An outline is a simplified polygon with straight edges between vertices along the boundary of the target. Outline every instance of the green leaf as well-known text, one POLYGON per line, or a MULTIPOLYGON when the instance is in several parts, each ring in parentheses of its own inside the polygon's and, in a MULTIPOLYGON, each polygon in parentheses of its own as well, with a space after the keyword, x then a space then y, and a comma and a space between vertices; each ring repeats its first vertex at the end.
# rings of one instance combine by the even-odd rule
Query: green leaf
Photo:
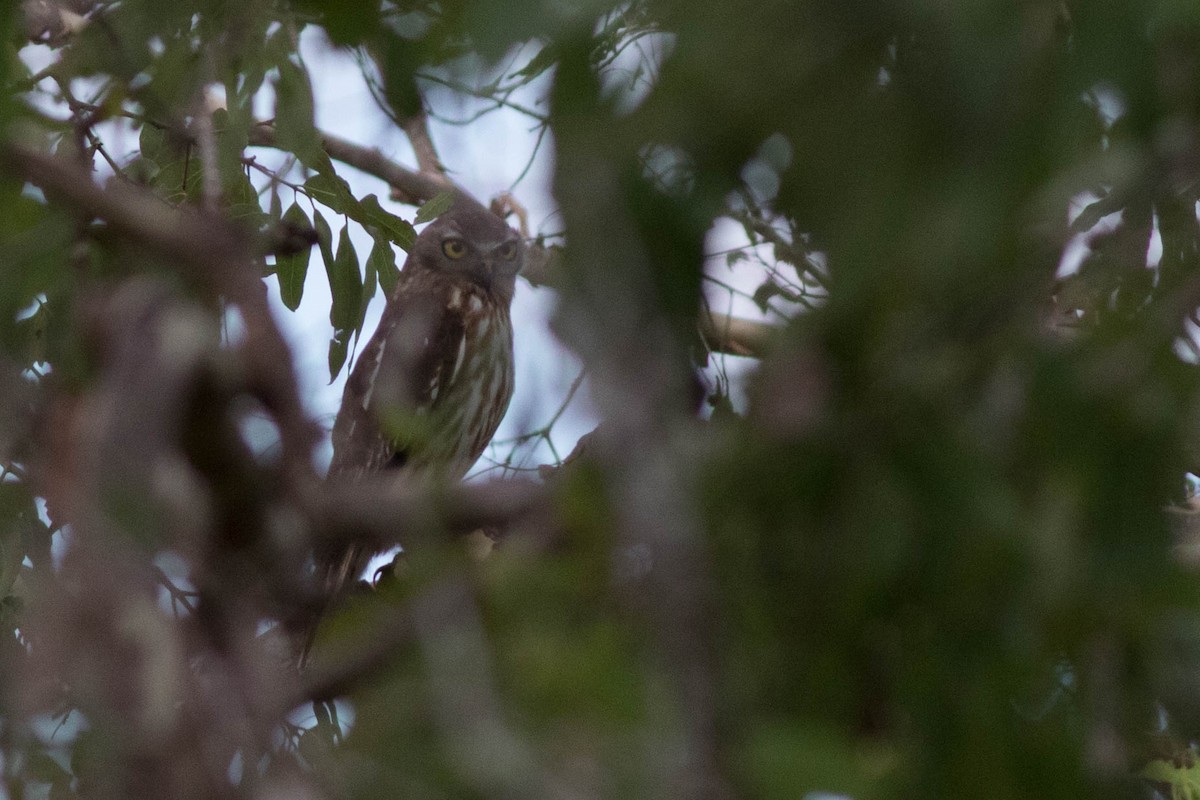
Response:
POLYGON ((167 145, 165 131, 149 123, 143 123, 139 138, 139 148, 142 156, 160 165, 164 164, 164 159, 167 155, 167 145))
POLYGON ((418 208, 414 222, 418 224, 431 221, 449 209, 453 203, 455 196, 452 191, 442 191, 427 201, 418 208))
POLYGON ((377 275, 380 286, 386 295, 390 296, 399 278, 399 271, 397 267, 395 253, 388 241, 376 238, 368 259, 368 269, 377 275))
POLYGON ((520 70, 514 73, 514 77, 522 77, 528 80, 536 77, 552 67, 559 59, 558 48, 553 45, 546 45, 520 70))
POLYGON ((334 255, 332 247, 332 234, 330 226, 318 209, 314 209, 313 222, 314 228, 317 234, 318 243, 326 271, 332 286, 332 279, 334 264, 334 255))
POLYGON ((378 265, 375 255, 380 243, 377 239, 365 263, 365 272, 358 321, 356 327, 356 335, 361 333, 365 321, 365 317, 368 306, 375 294, 379 284, 378 275, 378 265))
POLYGON ((344 225, 339 235, 337 250, 335 254, 331 286, 333 297, 331 312, 331 321, 336 328, 349 328, 354 324, 361 298, 362 280, 356 252, 349 234, 348 225, 344 225))
POLYGON ((331 41, 336 45, 342 46, 358 44, 377 29, 379 23, 380 5, 377 1, 369 0, 301 0, 299 6, 321 11, 322 23, 331 41))
MULTIPOLYGON (((289 310, 296 311, 301 301, 312 248, 305 247, 297 252, 276 256, 276 270, 278 277, 282 302, 289 310)), ((294 202, 282 216, 283 223, 288 227, 295 230, 307 230, 311 228, 310 220, 298 203, 294 202)))
POLYGON ((345 363, 348 352, 350 335, 350 331, 336 331, 330 342, 328 359, 330 374, 330 384, 334 381, 345 363))
POLYGON ((315 166, 322 151, 319 136, 314 125, 314 109, 312 89, 306 72, 291 61, 285 59, 279 65, 279 77, 276 82, 276 103, 275 124, 277 140, 281 148, 293 153, 307 166, 315 166))
POLYGON ((41 783, 55 784, 64 781, 69 781, 71 777, 69 772, 50 756, 44 752, 36 751, 30 754, 26 770, 32 780, 41 783))
POLYGON ((199 200, 202 184, 202 168, 198 160, 185 153, 177 160, 164 164, 160 170, 153 178, 151 184, 162 191, 166 199, 173 204, 183 203, 187 200, 199 200))
POLYGON ((379 228, 403 249, 408 252, 417 237, 412 224, 389 212, 382 208, 375 194, 370 194, 363 198, 359 203, 360 210, 351 209, 347 212, 363 225, 372 225, 379 228))
POLYGON ((356 252, 350 238, 348 226, 344 225, 339 235, 337 250, 331 261, 326 263, 332 298, 330 320, 335 332, 330 343, 329 356, 330 378, 332 383, 345 363, 351 338, 360 325, 363 285, 356 252))
POLYGON ((249 127, 252 121, 248 112, 231 113, 226 109, 220 108, 213 112, 212 120, 216 137, 218 166, 222 185, 227 190, 246 178, 245 170, 242 160, 249 143, 249 127))
POLYGON ((339 214, 349 214, 358 204, 345 180, 335 174, 329 173, 320 173, 310 177, 305 183, 305 189, 314 199, 339 214))

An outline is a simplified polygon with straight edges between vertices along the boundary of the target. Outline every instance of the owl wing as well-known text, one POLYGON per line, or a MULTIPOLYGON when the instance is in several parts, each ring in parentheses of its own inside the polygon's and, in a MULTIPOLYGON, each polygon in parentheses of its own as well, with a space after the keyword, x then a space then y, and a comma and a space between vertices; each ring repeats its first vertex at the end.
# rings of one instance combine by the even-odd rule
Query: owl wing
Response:
MULTIPOLYGON (((401 468, 410 462, 411 448, 420 448, 419 437, 397 436, 384 422, 391 416, 418 420, 435 408, 460 369, 465 350, 465 325, 462 315, 433 288, 401 284, 390 299, 376 330, 364 348, 347 381, 332 434, 334 453, 329 472, 330 477, 357 477, 385 469, 401 468)), ((319 572, 323 573, 326 598, 335 598, 358 579, 375 551, 360 543, 317 555, 319 572)), ((300 664, 305 664, 316 630, 314 625, 301 649, 300 664)))
POLYGON ((365 347, 347 381, 340 412, 333 429, 334 457, 329 474, 358 476, 382 469, 404 467, 420 443, 420 422, 437 404, 457 375, 465 352, 465 325, 462 316, 435 291, 399 291, 392 297, 376 330, 365 347))

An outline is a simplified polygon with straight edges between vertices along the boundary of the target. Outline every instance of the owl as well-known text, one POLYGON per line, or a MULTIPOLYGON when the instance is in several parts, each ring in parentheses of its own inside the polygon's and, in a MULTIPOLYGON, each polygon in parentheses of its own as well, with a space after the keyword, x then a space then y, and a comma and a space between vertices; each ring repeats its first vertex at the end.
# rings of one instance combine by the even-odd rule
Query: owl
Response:
MULTIPOLYGON (((455 481, 461 478, 482 453, 505 413, 513 391, 514 365, 510 308, 526 249, 521 238, 495 214, 463 197, 417 236, 378 325, 350 373, 332 432, 334 453, 328 476, 333 480, 355 479, 370 474, 381 473, 455 481)), ((326 598, 334 598, 359 577, 373 553, 361 545, 318 555, 318 569, 324 574, 326 598)))

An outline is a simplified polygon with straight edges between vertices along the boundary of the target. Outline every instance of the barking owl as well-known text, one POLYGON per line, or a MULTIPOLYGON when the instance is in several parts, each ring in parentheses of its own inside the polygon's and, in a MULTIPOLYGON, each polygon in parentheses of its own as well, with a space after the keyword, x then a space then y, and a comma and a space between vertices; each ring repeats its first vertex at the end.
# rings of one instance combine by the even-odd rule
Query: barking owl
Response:
MULTIPOLYGON (((495 214, 462 197, 454 207, 428 226, 416 239, 376 329, 350 373, 332 432, 334 452, 329 474, 332 480, 354 479, 372 473, 392 471, 398 476, 426 477, 446 481, 458 481, 483 452, 504 415, 512 395, 514 375, 510 307, 525 252, 524 241, 495 214)), ((373 553, 357 544, 337 552, 318 553, 318 568, 324 577, 326 598, 334 598, 359 577, 373 553)))

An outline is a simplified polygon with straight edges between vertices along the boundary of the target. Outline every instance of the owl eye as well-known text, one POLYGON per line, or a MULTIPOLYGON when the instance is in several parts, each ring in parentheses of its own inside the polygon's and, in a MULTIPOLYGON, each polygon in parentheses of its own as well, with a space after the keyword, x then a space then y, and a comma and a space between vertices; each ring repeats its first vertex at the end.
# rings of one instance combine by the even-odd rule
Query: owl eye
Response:
POLYGON ((468 248, 463 240, 456 238, 449 238, 443 242, 442 247, 444 254, 448 257, 455 260, 461 259, 467 252, 468 248))
POLYGON ((498 248, 498 253, 501 258, 505 260, 513 260, 517 252, 517 247, 516 243, 511 241, 503 244, 498 248))

